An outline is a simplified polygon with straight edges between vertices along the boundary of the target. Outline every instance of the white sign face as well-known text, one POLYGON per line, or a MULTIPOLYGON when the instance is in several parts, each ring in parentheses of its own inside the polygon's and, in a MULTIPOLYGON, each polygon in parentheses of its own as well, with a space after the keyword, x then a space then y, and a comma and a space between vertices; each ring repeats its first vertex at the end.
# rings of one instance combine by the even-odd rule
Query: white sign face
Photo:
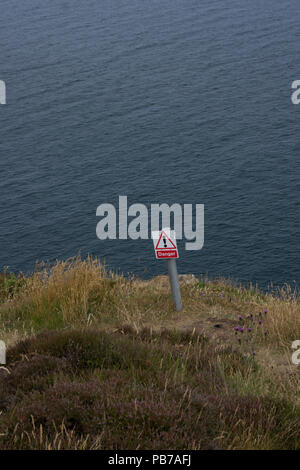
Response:
POLYGON ((170 228, 165 228, 160 231, 152 231, 152 237, 154 245, 155 254, 157 259, 162 259, 179 258, 179 256, 176 241, 176 236, 175 231, 171 231, 170 228))

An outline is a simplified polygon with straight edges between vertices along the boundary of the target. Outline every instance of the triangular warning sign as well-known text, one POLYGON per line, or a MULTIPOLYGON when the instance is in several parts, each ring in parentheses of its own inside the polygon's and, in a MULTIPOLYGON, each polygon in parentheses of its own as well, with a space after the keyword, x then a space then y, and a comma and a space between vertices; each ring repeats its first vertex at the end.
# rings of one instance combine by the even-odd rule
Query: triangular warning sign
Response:
POLYGON ((155 247, 155 250, 162 249, 166 250, 168 249, 172 249, 172 250, 176 249, 176 245, 175 245, 167 234, 163 231, 162 232, 155 247))

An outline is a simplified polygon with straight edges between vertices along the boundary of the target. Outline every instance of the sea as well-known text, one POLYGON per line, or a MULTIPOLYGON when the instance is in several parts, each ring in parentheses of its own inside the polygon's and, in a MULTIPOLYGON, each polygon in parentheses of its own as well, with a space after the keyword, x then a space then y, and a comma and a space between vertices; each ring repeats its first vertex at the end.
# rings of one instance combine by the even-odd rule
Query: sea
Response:
POLYGON ((297 0, 56 0, 1 0, 0 17, 0 79, 6 83, 6 105, 0 105, 0 270, 29 273, 43 260, 51 263, 78 255, 100 257, 109 269, 144 278, 167 273, 167 262, 155 259, 152 240, 101 240, 96 236, 97 206, 106 203, 118 207, 119 195, 127 196, 129 204, 181 204, 204 204, 204 244, 202 250, 186 250, 184 239, 179 241, 178 272, 213 277, 226 276, 242 283, 253 283, 262 289, 285 284, 300 285, 300 107, 292 103, 292 82, 300 79, 300 6, 297 0))

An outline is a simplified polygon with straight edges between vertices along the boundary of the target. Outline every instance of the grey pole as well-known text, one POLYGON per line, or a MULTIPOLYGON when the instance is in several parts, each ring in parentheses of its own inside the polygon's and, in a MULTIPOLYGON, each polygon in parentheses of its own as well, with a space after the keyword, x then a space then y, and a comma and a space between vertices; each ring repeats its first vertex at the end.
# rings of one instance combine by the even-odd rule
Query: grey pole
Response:
POLYGON ((176 260, 175 258, 168 259, 168 269, 170 284, 172 292, 172 295, 175 306, 178 311, 182 311, 182 304, 180 290, 178 276, 176 264, 176 260))

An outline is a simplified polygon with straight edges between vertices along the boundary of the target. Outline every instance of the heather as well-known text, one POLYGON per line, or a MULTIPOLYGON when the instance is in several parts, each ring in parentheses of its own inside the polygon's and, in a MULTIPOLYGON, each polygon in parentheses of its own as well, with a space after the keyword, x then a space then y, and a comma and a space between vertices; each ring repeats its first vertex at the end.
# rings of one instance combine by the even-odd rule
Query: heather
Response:
POLYGON ((29 277, 5 274, 0 281, 0 299, 1 337, 8 345, 6 366, 0 369, 0 449, 300 449, 299 367, 291 363, 291 342, 300 338, 300 309, 297 294, 289 288, 263 293, 252 286, 244 287, 225 279, 211 280, 185 276, 180 278, 184 309, 181 313, 174 311, 167 280, 164 276, 145 281, 108 272, 99 261, 91 258, 82 261, 79 257, 53 266, 42 265, 29 277))

